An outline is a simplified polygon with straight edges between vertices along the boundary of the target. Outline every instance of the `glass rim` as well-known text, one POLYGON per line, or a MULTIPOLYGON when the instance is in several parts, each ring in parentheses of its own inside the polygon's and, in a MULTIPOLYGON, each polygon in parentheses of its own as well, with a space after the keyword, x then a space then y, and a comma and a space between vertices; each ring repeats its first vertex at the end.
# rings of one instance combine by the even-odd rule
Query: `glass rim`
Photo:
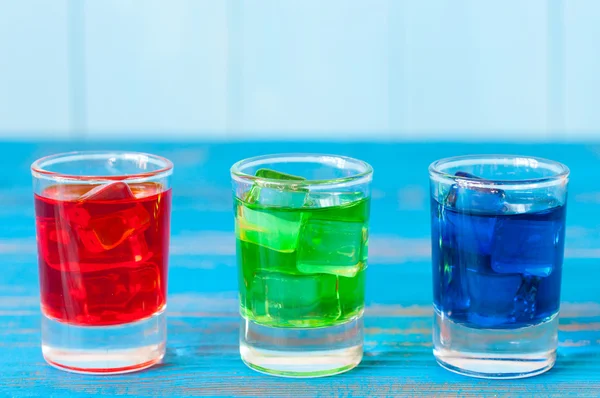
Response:
POLYGON ((264 182, 272 186, 304 186, 327 185, 335 185, 348 183, 371 178, 373 171, 372 166, 366 162, 358 159, 342 155, 338 155, 315 153, 280 153, 274 154, 262 155, 243 159, 233 164, 230 169, 231 175, 234 180, 241 180, 257 182, 264 182), (348 176, 329 179, 313 179, 297 180, 275 179, 255 176, 241 171, 242 167, 250 167, 256 165, 260 165, 269 161, 274 161, 274 163, 281 163, 285 161, 289 161, 299 163, 303 162, 328 165, 332 167, 336 167, 335 163, 341 161, 358 165, 354 169, 358 173, 348 176), (359 168, 365 169, 359 172, 359 168))
POLYGON ((94 151, 76 151, 59 153, 46 156, 38 159, 33 162, 31 166, 32 175, 37 178, 45 178, 66 181, 116 181, 145 179, 158 176, 165 177, 172 174, 173 164, 169 159, 161 156, 142 152, 128 151, 92 150, 94 151), (153 164, 162 167, 153 171, 147 171, 136 173, 124 173, 117 175, 92 175, 55 172, 47 169, 48 166, 61 163, 66 163, 88 159, 100 159, 109 158, 112 156, 128 158, 134 158, 145 157, 149 160, 154 160, 153 164))
MULTIPOLYGON (((442 158, 431 163, 428 168, 430 177, 434 178, 465 181, 474 185, 483 186, 511 185, 513 186, 536 185, 552 185, 559 182, 567 180, 570 174, 570 170, 565 164, 552 160, 540 157, 519 155, 501 154, 477 154, 475 155, 466 155, 442 158), (481 160, 480 164, 492 164, 492 161, 499 159, 513 160, 518 159, 523 159, 523 166, 531 164, 531 161, 550 166, 549 170, 556 171, 556 174, 550 176, 515 179, 511 180, 495 179, 482 179, 460 176, 449 174, 439 169, 439 166, 455 162, 457 166, 464 162, 465 163, 475 160, 481 160)), ((513 167, 520 167, 518 165, 513 167)))

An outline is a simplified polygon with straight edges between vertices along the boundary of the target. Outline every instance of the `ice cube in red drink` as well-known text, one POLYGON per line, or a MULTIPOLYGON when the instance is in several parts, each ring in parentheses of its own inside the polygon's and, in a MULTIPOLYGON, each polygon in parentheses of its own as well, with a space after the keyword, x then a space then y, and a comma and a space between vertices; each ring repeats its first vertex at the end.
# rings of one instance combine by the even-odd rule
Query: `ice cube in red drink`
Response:
MULTIPOLYGON (((123 182, 115 182, 95 187, 82 196, 78 201, 82 203, 90 201, 114 202, 128 200, 128 205, 119 211, 99 215, 93 217, 82 207, 72 209, 71 219, 76 225, 75 229, 86 249, 93 253, 99 253, 116 248, 134 234, 140 233, 149 226, 150 216, 143 206, 131 200, 134 196, 128 185, 123 182)), ((134 245, 140 246, 144 243, 134 243, 134 245)))
POLYGON ((112 200, 129 199, 134 198, 132 191, 126 183, 119 181, 97 186, 81 196, 80 199, 81 201, 90 200, 112 200))

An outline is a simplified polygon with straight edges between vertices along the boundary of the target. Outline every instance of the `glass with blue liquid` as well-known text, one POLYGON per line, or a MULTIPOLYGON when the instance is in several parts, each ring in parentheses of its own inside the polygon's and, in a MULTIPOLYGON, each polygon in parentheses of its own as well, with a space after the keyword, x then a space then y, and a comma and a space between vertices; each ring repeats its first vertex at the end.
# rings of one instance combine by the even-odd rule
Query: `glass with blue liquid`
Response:
POLYGON ((521 378, 543 373, 553 367, 556 357, 559 303, 564 247, 567 191, 569 170, 564 164, 540 158, 500 155, 475 155, 444 159, 433 163, 430 167, 434 326, 433 334, 434 354, 439 364, 449 370, 469 376, 488 378, 521 378))

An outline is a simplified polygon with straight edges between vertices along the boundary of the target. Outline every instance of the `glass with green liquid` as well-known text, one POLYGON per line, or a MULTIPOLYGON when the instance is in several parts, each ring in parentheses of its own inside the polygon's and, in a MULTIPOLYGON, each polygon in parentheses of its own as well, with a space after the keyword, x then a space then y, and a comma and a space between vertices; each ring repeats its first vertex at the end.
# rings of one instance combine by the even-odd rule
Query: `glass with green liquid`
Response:
POLYGON ((245 364, 256 370, 281 376, 304 377, 324 376, 344 372, 358 365, 363 355, 363 313, 368 244, 368 228, 372 169, 367 163, 346 157, 326 155, 293 154, 265 156, 243 160, 232 167, 240 308, 242 319, 240 334, 240 352, 245 364))

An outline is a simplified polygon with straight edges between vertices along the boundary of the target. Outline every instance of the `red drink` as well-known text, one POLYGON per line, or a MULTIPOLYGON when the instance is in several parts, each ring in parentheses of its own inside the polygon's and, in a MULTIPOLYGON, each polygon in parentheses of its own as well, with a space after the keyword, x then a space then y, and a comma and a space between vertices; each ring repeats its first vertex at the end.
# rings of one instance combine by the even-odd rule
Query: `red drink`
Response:
POLYGON ((162 310, 166 306, 169 233, 171 190, 163 190, 162 185, 154 183, 127 184, 122 181, 101 185, 54 185, 45 189, 41 195, 35 194, 35 201, 42 309, 46 316, 64 323, 88 326, 99 326, 123 324, 145 319, 162 310))

